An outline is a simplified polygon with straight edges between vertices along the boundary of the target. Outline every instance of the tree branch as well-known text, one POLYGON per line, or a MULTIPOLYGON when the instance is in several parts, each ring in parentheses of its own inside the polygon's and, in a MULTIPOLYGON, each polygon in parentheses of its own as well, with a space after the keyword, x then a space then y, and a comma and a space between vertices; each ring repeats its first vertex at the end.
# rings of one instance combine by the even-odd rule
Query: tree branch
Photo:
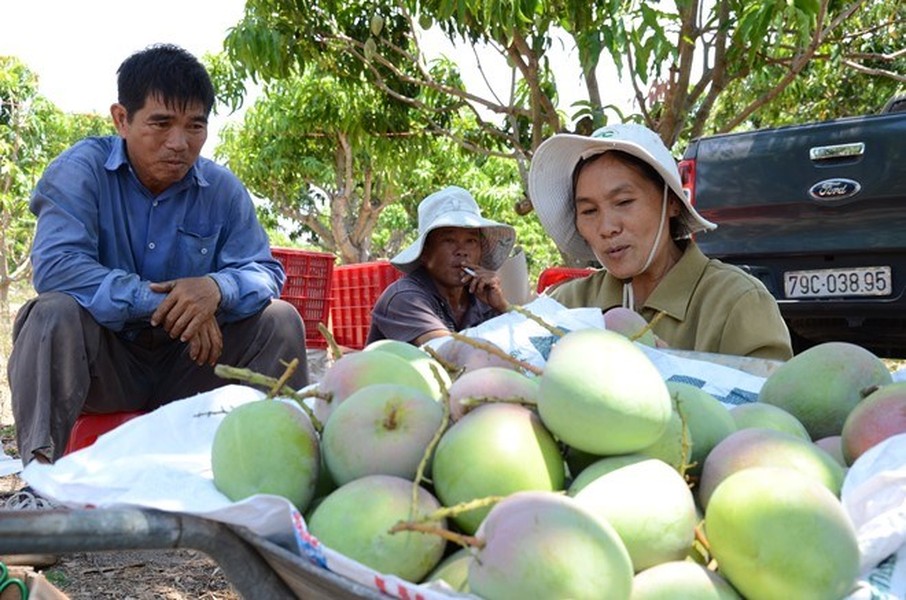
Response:
MULTIPOLYGON (((464 107, 471 111, 480 127, 487 133, 498 139, 505 145, 520 148, 518 140, 515 136, 506 135, 497 128, 487 124, 472 104, 464 100, 461 105, 452 108, 440 109, 428 105, 416 99, 400 93, 390 87, 386 82, 380 72, 359 53, 351 47, 345 50, 363 62, 374 77, 372 83, 380 90, 389 96, 428 114, 447 112, 453 108, 464 107)), ((485 148, 463 143, 462 138, 450 135, 447 129, 438 125, 435 120, 425 116, 434 132, 445 135, 467 150, 479 152, 486 155, 508 158, 513 158, 516 154, 493 151, 485 148)), ((390 69, 399 77, 412 83, 443 92, 453 88, 438 85, 433 79, 429 82, 406 77, 393 65, 377 54, 371 59, 376 60, 390 69)), ((530 112, 513 107, 509 112, 502 110, 496 111, 507 115, 514 114, 528 117, 530 112)))
POLYGON ((695 20, 698 13, 699 0, 691 0, 687 2, 678 4, 681 23, 676 45, 678 60, 670 68, 670 78, 664 103, 666 109, 663 113, 660 120, 660 133, 668 148, 672 147, 685 125, 683 121, 689 101, 689 86, 693 64, 695 57, 695 37, 696 33, 695 20))
POLYGON ((858 60, 877 60, 886 62, 890 62, 906 56, 906 47, 897 51, 890 53, 872 53, 856 52, 847 54, 847 58, 858 60))
MULTIPOLYGON (((759 108, 777 97, 799 74, 808 64, 824 37, 834 26, 833 24, 827 29, 822 29, 829 0, 822 0, 816 18, 815 30, 807 47, 792 60, 787 73, 773 88, 751 103, 725 125, 724 131, 730 131, 743 122, 759 108)), ((841 22, 842 13, 834 22, 836 25, 841 22)), ((860 0, 855 4, 862 3, 860 0)), ((851 5, 850 10, 854 9, 851 5)))
POLYGON ((871 75, 888 77, 889 78, 899 82, 906 82, 906 76, 886 69, 872 68, 851 60, 845 59, 840 62, 859 72, 871 75))
POLYGON ((730 12, 727 0, 722 0, 716 7, 718 26, 714 38, 714 63, 712 71, 707 74, 710 81, 706 81, 704 74, 701 81, 702 87, 697 86, 690 98, 690 103, 698 101, 699 90, 707 89, 707 93, 699 108, 696 112, 690 130, 690 137, 698 137, 703 133, 706 121, 719 95, 726 87, 729 80, 727 53, 729 38, 730 12))
MULTIPOLYGON (((423 79, 418 79, 402 71, 393 63, 385 58, 378 52, 371 58, 389 69, 400 81, 432 89, 468 102, 473 102, 484 107, 492 112, 504 115, 514 111, 527 117, 531 117, 529 111, 517 109, 514 107, 499 105, 467 91, 438 82, 428 72, 419 66, 423 79)), ((381 77, 363 54, 364 43, 343 35, 337 35, 330 39, 341 44, 341 50, 350 53, 368 67, 375 76, 381 77)), ((405 59, 417 65, 418 61, 409 53, 387 40, 381 39, 380 47, 389 48, 405 59)), ((402 101, 416 101, 408 96, 397 95, 396 97, 402 101)))

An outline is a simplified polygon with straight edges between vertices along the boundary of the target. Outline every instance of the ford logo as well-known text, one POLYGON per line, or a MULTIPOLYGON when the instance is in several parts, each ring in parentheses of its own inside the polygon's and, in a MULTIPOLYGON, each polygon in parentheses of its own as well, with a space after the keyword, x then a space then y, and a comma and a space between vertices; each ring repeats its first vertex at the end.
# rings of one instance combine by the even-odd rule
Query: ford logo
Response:
POLYGON ((823 201, 839 200, 851 197, 857 194, 861 189, 861 184, 854 180, 842 178, 834 178, 821 181, 812 185, 808 192, 811 197, 816 200, 823 201))

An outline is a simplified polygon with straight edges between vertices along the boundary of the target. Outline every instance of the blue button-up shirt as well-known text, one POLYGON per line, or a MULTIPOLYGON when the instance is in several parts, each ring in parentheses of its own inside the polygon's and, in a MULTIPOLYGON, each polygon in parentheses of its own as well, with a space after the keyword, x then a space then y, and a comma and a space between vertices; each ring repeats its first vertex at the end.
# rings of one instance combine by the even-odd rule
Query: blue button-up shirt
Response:
POLYGON ((148 325, 150 316, 166 295, 150 291, 150 283, 185 277, 210 275, 219 285, 222 297, 217 319, 227 323, 255 314, 281 292, 285 277, 281 263, 271 256, 267 235, 258 221, 251 198, 242 183, 227 168, 201 157, 185 177, 155 197, 141 184, 128 161, 124 141, 116 136, 84 139, 57 157, 44 173, 31 198, 30 208, 38 219, 32 256, 35 289, 40 293, 59 290, 73 296, 101 324, 113 330, 148 325))

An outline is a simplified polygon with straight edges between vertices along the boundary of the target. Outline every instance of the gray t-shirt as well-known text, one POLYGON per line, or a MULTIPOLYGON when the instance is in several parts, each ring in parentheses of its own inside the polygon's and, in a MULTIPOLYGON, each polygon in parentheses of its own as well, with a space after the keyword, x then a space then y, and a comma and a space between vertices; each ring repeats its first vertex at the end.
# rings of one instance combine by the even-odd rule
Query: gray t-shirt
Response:
POLYGON ((378 299, 372 311, 370 328, 366 344, 383 339, 394 339, 412 343, 420 336, 431 331, 441 330, 458 331, 475 326, 501 313, 470 294, 469 306, 460 324, 456 323, 449 303, 439 292, 425 269, 421 268, 392 283, 386 288, 378 299))

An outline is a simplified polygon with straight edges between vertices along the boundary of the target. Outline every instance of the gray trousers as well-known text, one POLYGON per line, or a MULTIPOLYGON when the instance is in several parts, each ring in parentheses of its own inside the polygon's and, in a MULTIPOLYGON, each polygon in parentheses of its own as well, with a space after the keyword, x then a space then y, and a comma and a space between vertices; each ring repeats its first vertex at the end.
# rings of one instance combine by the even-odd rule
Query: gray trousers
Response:
MULTIPOLYGON (((189 357, 189 345, 173 339, 160 327, 143 329, 130 341, 101 325, 70 296, 62 293, 45 293, 29 301, 18 311, 13 330, 13 348, 9 359, 8 372, 19 453, 25 465, 33 459, 36 452, 53 461, 62 455, 76 420, 82 412, 100 414, 123 411, 149 411, 169 402, 232 383, 215 375, 213 367, 196 365, 189 357)), ((288 384, 296 390, 308 384, 304 324, 296 309, 284 300, 273 300, 262 312, 237 322, 221 323, 224 350, 218 362, 279 378, 285 370, 284 363, 299 358, 299 366, 288 384)))

